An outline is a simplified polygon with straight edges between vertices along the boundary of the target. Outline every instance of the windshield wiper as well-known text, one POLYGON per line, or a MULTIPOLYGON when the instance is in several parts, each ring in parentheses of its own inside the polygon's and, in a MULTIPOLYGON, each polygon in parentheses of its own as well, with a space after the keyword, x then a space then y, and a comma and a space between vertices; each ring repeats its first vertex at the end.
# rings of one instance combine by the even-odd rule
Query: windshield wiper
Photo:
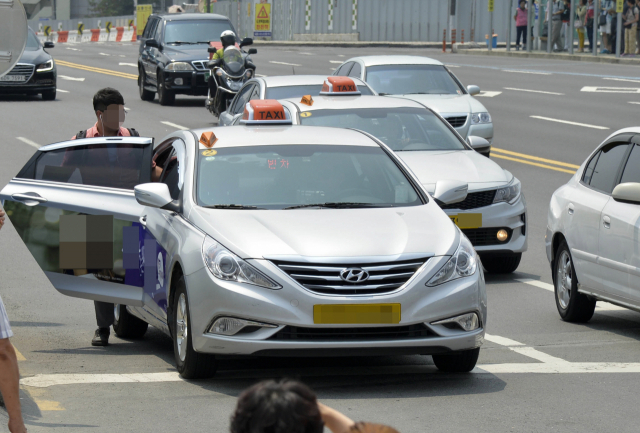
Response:
POLYGON ((203 206, 204 208, 223 209, 254 209, 252 210, 259 209, 263 209, 265 208, 260 208, 256 206, 250 205, 228 204, 214 204, 216 205, 211 205, 203 206))
POLYGON ((379 204, 367 203, 345 202, 326 202, 328 203, 308 204, 300 205, 283 208, 286 210, 305 208, 316 207, 333 208, 356 208, 379 207, 389 207, 390 205, 379 204))
POLYGON ((166 44, 174 44, 178 45, 187 44, 196 44, 196 42, 178 41, 172 41, 174 42, 169 42, 166 44))

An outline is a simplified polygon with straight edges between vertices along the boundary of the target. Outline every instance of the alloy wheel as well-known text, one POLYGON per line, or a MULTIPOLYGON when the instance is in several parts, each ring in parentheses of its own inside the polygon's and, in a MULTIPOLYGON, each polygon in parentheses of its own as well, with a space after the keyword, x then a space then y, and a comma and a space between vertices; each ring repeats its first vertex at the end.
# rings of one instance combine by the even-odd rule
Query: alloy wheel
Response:
POLYGON ((188 320, 186 300, 185 294, 181 293, 178 302, 178 307, 176 313, 176 337, 179 359, 184 362, 186 357, 188 337, 188 320))
POLYGON ((564 250, 558 259, 556 274, 556 295, 561 308, 565 310, 567 309, 570 301, 573 279, 573 275, 571 259, 568 251, 564 250))

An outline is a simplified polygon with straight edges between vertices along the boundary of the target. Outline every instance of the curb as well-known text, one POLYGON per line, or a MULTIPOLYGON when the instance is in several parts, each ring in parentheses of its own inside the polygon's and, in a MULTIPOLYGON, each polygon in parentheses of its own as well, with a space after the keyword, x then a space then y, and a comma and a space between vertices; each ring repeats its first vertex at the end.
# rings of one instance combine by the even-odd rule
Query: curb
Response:
MULTIPOLYGON (((360 48, 365 47, 384 47, 407 48, 427 48, 442 49, 442 42, 393 42, 371 41, 332 41, 328 42, 322 41, 269 41, 255 40, 253 45, 260 46, 294 46, 302 47, 307 46, 342 47, 356 47, 360 48)), ((446 44, 447 49, 451 49, 451 43, 446 44)))
POLYGON ((585 62, 617 64, 636 65, 640 65, 640 58, 620 58, 610 57, 603 55, 594 56, 592 55, 556 53, 535 52, 509 51, 495 50, 489 51, 486 49, 457 49, 457 54, 481 55, 490 56, 513 57, 548 59, 585 62))

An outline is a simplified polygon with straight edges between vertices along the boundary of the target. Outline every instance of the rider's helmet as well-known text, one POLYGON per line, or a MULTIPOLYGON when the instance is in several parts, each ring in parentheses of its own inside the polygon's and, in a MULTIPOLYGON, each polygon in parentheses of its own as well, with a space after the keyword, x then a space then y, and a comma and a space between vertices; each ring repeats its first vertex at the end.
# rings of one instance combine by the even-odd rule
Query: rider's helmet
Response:
POLYGON ((230 30, 227 30, 221 33, 220 39, 224 50, 227 46, 231 46, 235 45, 236 40, 236 36, 234 32, 230 30))

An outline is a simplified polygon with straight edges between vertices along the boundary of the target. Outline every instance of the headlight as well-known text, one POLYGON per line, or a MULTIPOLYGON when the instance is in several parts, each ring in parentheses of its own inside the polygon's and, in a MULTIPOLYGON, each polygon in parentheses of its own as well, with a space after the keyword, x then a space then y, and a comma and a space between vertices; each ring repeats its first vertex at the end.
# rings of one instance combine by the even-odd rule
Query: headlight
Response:
POLYGON ((281 286, 259 271, 245 261, 235 255, 211 238, 206 237, 203 246, 202 252, 205 263, 213 275, 217 278, 228 281, 234 281, 251 284, 271 289, 280 289, 281 286))
POLYGON ((39 72, 49 71, 53 69, 54 63, 52 59, 51 59, 43 63, 38 65, 36 69, 39 72))
POLYGON ((476 271, 478 266, 478 261, 476 253, 471 243, 461 231, 460 243, 458 248, 455 253, 447 262, 429 281, 426 285, 431 287, 436 286, 455 279, 473 275, 476 271))
POLYGON ((434 322, 432 322, 432 325, 443 325, 448 328, 451 327, 458 327, 465 331, 471 331, 479 328, 480 325, 478 317, 476 313, 470 313, 434 322))
POLYGON ((252 77, 253 73, 254 72, 250 69, 248 69, 245 73, 245 75, 246 79, 250 79, 252 77))
POLYGON ((230 89, 233 90, 237 91, 238 90, 242 87, 243 83, 242 81, 234 81, 230 79, 227 79, 227 84, 230 89))
POLYGON ((492 121, 490 114, 487 112, 483 112, 481 113, 473 113, 471 116, 472 124, 482 124, 491 123, 492 121))
POLYGON ((226 73, 220 68, 218 68, 215 73, 217 76, 222 77, 223 75, 226 76, 226 73))
POLYGON ((506 202, 512 205, 518 199, 521 193, 521 183, 518 179, 514 177, 510 184, 504 187, 497 190, 493 203, 506 202))
POLYGON ((192 65, 186 62, 172 62, 167 65, 166 70, 171 71, 190 71, 194 69, 192 65))

